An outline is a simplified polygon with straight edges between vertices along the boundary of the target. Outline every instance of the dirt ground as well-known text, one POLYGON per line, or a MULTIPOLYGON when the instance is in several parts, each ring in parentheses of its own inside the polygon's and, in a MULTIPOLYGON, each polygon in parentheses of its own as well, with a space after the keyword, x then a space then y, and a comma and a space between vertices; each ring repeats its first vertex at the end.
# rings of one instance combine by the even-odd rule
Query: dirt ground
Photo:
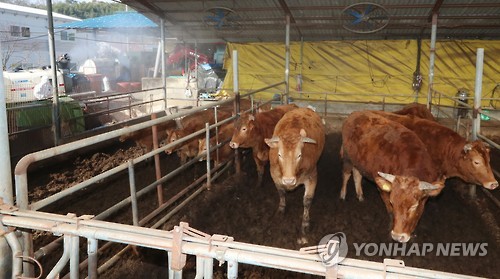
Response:
MULTIPOLYGON (((234 237, 235 241, 292 249, 302 248, 297 244, 301 222, 303 187, 287 194, 287 207, 284 215, 277 214, 278 195, 267 168, 262 187, 255 187, 255 166, 250 154, 243 161, 243 177, 228 177, 218 180, 212 190, 204 192, 165 224, 165 229, 171 229, 181 221, 188 222, 190 226, 209 234, 221 234, 234 237)), ((449 179, 446 187, 438 197, 429 199, 422 217, 408 246, 416 242, 420 248, 425 243, 487 243, 485 256, 443 256, 430 253, 424 256, 399 256, 394 258, 403 260, 407 266, 492 278, 498 277, 499 268, 496 264, 500 255, 500 218, 497 207, 490 202, 480 188, 477 192, 477 199, 470 199, 467 194, 468 187, 457 179, 449 179)), ((339 196, 341 181, 341 164, 339 156, 341 137, 338 132, 339 122, 328 122, 329 130, 324 152, 318 164, 318 185, 311 209, 311 228, 309 236, 310 245, 315 245, 327 234, 342 232, 347 236, 349 258, 382 262, 385 256, 356 255, 355 243, 393 243, 390 235, 389 218, 375 185, 369 181, 363 179, 364 203, 356 199, 352 181, 348 184, 347 201, 340 201, 339 196)), ((72 159, 70 163, 59 164, 33 172, 28 179, 31 191, 30 201, 37 200, 68 186, 124 162, 131 157, 137 156, 140 151, 130 143, 120 146, 113 145, 104 150, 72 159)), ((44 210, 57 213, 96 214, 129 195, 128 177, 113 177, 44 210)), ((128 253, 111 269, 102 274, 99 278, 168 278, 167 257, 165 252, 148 249, 140 249, 140 255, 128 253)), ((313 276, 243 265, 239 265, 239 278, 317 278, 313 276)), ((206 168, 200 163, 181 176, 168 183, 166 197, 176 192, 192 179, 194 172, 201 174, 206 168)), ((153 181, 155 165, 151 162, 143 165, 136 176, 142 187, 153 181)), ((147 195, 140 203, 140 212, 143 217, 157 205, 154 195, 147 195)), ((161 154, 163 173, 176 167, 180 161, 173 155, 161 154)), ((35 250, 56 238, 42 233, 35 235, 35 250)), ((194 257, 188 257, 188 263, 184 270, 184 278, 193 278, 195 273, 194 257)), ((113 216, 113 221, 131 224, 130 209, 126 209, 118 216, 113 216)), ((214 278, 225 278, 226 265, 215 265, 214 278)), ((49 270, 59 256, 41 258, 45 268, 49 270)), ((500 154, 492 153, 492 164, 500 170, 500 154)), ((499 198, 500 194, 498 189, 490 192, 499 198)), ((105 254, 116 252, 117 248, 105 254)))

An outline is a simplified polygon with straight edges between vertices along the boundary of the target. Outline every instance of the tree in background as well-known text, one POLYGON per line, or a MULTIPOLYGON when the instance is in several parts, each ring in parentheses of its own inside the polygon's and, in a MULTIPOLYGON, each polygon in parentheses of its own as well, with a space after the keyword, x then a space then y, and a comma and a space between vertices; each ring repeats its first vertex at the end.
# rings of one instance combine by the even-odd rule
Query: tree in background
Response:
MULTIPOLYGON (((113 14, 120 11, 125 11, 125 5, 119 3, 111 2, 78 2, 75 0, 67 0, 64 2, 59 2, 53 1, 53 12, 62 14, 82 19, 104 16, 113 14)), ((46 9, 46 1, 42 0, 0 0, 2 2, 29 7, 42 9, 46 9)))

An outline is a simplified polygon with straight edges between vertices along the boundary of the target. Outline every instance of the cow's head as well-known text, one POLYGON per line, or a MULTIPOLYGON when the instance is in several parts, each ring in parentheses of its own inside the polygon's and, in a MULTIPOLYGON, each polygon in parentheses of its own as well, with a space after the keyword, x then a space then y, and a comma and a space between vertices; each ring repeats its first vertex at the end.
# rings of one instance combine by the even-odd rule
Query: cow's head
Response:
MULTIPOLYGON (((204 138, 200 139, 198 139, 198 155, 200 155, 207 150, 206 147, 206 139, 204 138)), ((200 161, 206 160, 206 156, 200 157, 200 161)))
MULTIPOLYGON (((166 144, 169 144, 174 142, 178 139, 180 138, 179 135, 179 130, 167 130, 167 135, 166 144)), ((170 154, 172 154, 174 150, 175 151, 177 147, 175 146, 173 146, 165 150, 165 153, 170 154)))
POLYGON ((305 130, 301 129, 299 134, 293 134, 289 133, 282 136, 275 136, 270 139, 265 139, 266 144, 271 148, 277 149, 278 160, 282 174, 282 184, 288 186, 295 186, 297 182, 297 171, 301 161, 302 161, 302 150, 305 143, 316 144, 315 139, 308 138, 305 130))
POLYGON ((246 147, 246 142, 249 137, 252 137, 252 134, 255 127, 255 118, 253 114, 247 113, 243 113, 234 125, 234 130, 232 138, 230 142, 230 147, 234 149, 240 147, 246 147))
POLYGON ((460 176, 460 178, 467 182, 481 185, 486 188, 491 190, 498 187, 498 182, 495 178, 490 165, 490 150, 488 145, 479 140, 474 141, 464 145, 458 165, 460 176))
POLYGON ((411 234, 414 230, 423 212, 425 204, 429 196, 434 196, 440 193, 444 186, 444 177, 440 180, 436 182, 430 183, 422 181, 415 177, 403 176, 397 176, 380 172, 378 177, 374 179, 381 191, 388 193, 389 197, 389 201, 393 210, 393 227, 391 231, 391 235, 394 240, 400 242, 407 242, 411 238, 411 234))

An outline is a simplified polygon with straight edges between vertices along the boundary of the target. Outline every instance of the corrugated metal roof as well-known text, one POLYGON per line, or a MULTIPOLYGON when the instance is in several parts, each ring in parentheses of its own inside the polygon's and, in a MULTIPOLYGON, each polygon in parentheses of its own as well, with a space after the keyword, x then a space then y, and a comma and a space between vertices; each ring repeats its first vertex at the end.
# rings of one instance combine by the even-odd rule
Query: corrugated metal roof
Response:
MULTIPOLYGON (((283 41, 285 37, 285 17, 288 13, 291 17, 290 37, 295 41, 303 39, 307 41, 322 40, 401 39, 430 38, 431 28, 431 17, 434 12, 438 13, 438 38, 469 39, 500 39, 500 2, 496 0, 456 0, 452 1, 436 0, 371 0, 387 12, 388 22, 386 27, 377 32, 361 34, 344 29, 344 25, 355 20, 351 13, 342 12, 349 6, 360 2, 349 0, 237 0, 217 0, 213 1, 195 0, 121 0, 121 2, 130 6, 157 22, 163 17, 168 33, 184 41, 231 41, 235 42, 248 41, 283 41)), ((368 16, 363 17, 363 21, 374 22, 379 14, 371 18, 368 12, 368 16)), ((357 11, 361 14, 366 10, 373 13, 373 9, 364 8, 357 11)))
POLYGON ((56 28, 84 29, 98 29, 121 28, 153 28, 158 27, 158 25, 145 16, 139 13, 135 12, 119 12, 112 15, 105 16, 87 19, 78 22, 74 22, 58 25, 54 27, 56 28))

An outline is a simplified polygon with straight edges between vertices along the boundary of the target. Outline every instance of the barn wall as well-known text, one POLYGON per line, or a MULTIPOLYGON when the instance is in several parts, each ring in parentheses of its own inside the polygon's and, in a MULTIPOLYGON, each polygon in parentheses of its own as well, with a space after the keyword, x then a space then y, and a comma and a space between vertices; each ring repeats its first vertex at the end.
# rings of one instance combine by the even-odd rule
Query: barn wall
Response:
MULTIPOLYGON (((414 101, 412 83, 417 61, 417 40, 386 40, 382 41, 340 41, 304 42, 302 49, 303 57, 301 66, 301 42, 291 42, 290 77, 290 88, 293 96, 297 85, 297 75, 302 74, 303 83, 301 88, 305 92, 329 92, 328 98, 333 100, 373 102, 380 102, 382 98, 374 95, 378 93, 391 95, 395 97, 386 99, 387 102, 406 103, 414 101), (343 96, 339 93, 363 93, 369 96, 343 96)), ((500 61, 494 57, 500 57, 500 41, 443 41, 436 44, 435 79, 434 89, 453 97, 460 88, 467 88, 472 96, 474 91, 476 49, 480 47, 485 49, 483 88, 483 96, 490 97, 493 89, 500 80, 500 61)), ((227 43, 225 66, 228 71, 223 87, 231 90, 233 86, 232 65, 231 55, 234 49, 238 50, 240 87, 241 91, 256 89, 284 80, 285 46, 280 43, 227 43)), ((425 102, 427 96, 430 41, 422 41, 421 71, 424 81, 419 94, 420 102, 425 102)), ((313 94, 302 94, 302 97, 318 97, 313 94)), ((264 97, 272 97, 272 93, 267 93, 264 97)))

